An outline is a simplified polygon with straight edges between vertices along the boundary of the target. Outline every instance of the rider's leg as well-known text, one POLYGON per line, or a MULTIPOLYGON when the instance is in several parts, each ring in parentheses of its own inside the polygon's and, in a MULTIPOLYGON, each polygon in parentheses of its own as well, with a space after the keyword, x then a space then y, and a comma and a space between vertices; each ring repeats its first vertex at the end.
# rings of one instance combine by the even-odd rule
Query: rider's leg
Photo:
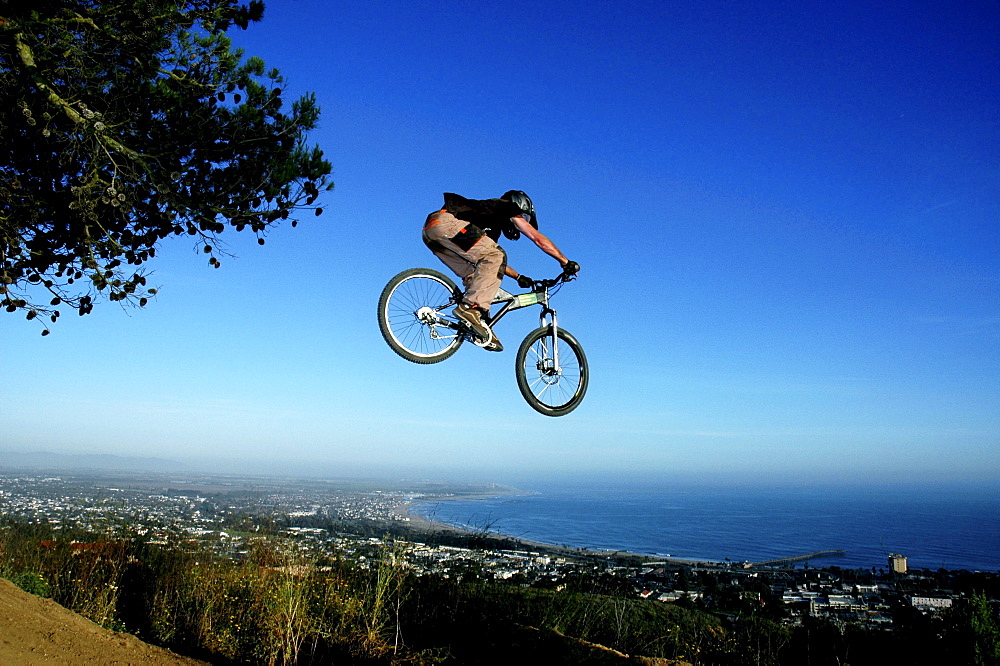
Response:
POLYGON ((503 346, 496 334, 482 318, 489 315, 490 305, 500 286, 506 263, 506 254, 490 237, 483 236, 466 254, 470 260, 477 259, 469 279, 462 279, 467 288, 462 303, 455 311, 455 315, 470 325, 479 336, 489 341, 484 348, 489 351, 503 351, 503 346))
POLYGON ((474 270, 466 290, 465 301, 477 306, 488 316, 491 304, 500 287, 506 264, 506 253, 490 238, 485 236, 470 249, 469 256, 475 260, 474 270))
POLYGON ((500 286, 506 265, 506 254, 495 242, 476 227, 442 210, 428 217, 428 221, 423 230, 423 240, 436 256, 461 278, 465 287, 464 303, 480 308, 488 316, 490 306, 500 286))
POLYGON ((462 279, 465 289, 462 302, 453 313, 463 321, 480 337, 491 341, 484 347, 491 351, 502 351, 502 345, 482 317, 489 315, 490 305, 498 290, 506 268, 506 254, 495 242, 476 227, 458 219, 443 210, 429 215, 422 235, 424 242, 439 259, 462 279))
POLYGON ((475 266, 463 258, 447 250, 434 251, 435 256, 460 278, 464 287, 463 292, 468 290, 474 276, 475 266))

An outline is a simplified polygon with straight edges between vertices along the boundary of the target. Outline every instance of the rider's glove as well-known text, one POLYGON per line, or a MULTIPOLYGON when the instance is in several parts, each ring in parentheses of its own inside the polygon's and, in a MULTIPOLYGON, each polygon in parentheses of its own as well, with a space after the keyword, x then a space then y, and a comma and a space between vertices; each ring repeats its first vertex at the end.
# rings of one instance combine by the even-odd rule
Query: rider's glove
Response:
POLYGON ((520 274, 516 279, 517 283, 519 287, 525 289, 529 289, 533 287, 533 281, 530 277, 520 274))
POLYGON ((574 275, 579 272, 580 268, 579 264, 573 261, 568 261, 562 266, 563 270, 563 273, 569 275, 574 275))

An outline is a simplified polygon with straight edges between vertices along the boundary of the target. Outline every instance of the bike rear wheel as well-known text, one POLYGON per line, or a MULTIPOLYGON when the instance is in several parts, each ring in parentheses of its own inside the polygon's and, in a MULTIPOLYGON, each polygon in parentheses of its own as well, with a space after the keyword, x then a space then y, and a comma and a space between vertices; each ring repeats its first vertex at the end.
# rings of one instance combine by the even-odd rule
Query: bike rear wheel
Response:
POLYGON ((455 353, 465 337, 458 330, 458 323, 450 310, 461 301, 462 293, 449 277, 433 269, 417 268, 404 271, 395 276, 387 283, 380 296, 378 308, 378 322, 383 338, 398 355, 414 363, 427 364, 443 361, 455 353))
POLYGON ((581 345, 571 334, 562 329, 558 329, 558 360, 553 352, 556 348, 552 326, 543 326, 530 333, 522 342, 518 350, 516 360, 516 374, 518 386, 525 400, 533 409, 547 416, 562 416, 574 410, 583 399, 587 389, 589 378, 588 363, 581 345))

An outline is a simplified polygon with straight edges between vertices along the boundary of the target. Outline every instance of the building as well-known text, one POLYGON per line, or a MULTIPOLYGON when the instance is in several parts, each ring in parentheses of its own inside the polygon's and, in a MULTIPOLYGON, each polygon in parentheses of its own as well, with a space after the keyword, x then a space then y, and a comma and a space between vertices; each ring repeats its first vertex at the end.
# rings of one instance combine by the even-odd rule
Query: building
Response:
POLYGON ((891 573, 903 574, 907 573, 907 558, 900 554, 888 554, 888 562, 891 573))
POLYGON ((912 606, 924 613, 937 612, 952 607, 954 601, 950 598, 930 597, 912 596, 910 600, 912 606))

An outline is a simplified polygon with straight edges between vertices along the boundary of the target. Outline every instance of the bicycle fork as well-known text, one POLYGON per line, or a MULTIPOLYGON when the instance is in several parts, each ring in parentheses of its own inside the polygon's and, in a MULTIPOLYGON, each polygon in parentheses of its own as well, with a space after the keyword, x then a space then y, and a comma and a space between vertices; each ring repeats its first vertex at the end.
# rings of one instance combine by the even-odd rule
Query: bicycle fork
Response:
POLYGON ((551 344, 551 358, 546 357, 539 360, 538 364, 539 368, 543 375, 550 376, 559 376, 561 373, 561 368, 559 363, 558 346, 558 328, 556 312, 546 306, 544 306, 540 315, 540 326, 544 328, 548 325, 551 326, 552 335, 551 344), (549 324, 545 321, 548 316, 551 320, 549 324))

